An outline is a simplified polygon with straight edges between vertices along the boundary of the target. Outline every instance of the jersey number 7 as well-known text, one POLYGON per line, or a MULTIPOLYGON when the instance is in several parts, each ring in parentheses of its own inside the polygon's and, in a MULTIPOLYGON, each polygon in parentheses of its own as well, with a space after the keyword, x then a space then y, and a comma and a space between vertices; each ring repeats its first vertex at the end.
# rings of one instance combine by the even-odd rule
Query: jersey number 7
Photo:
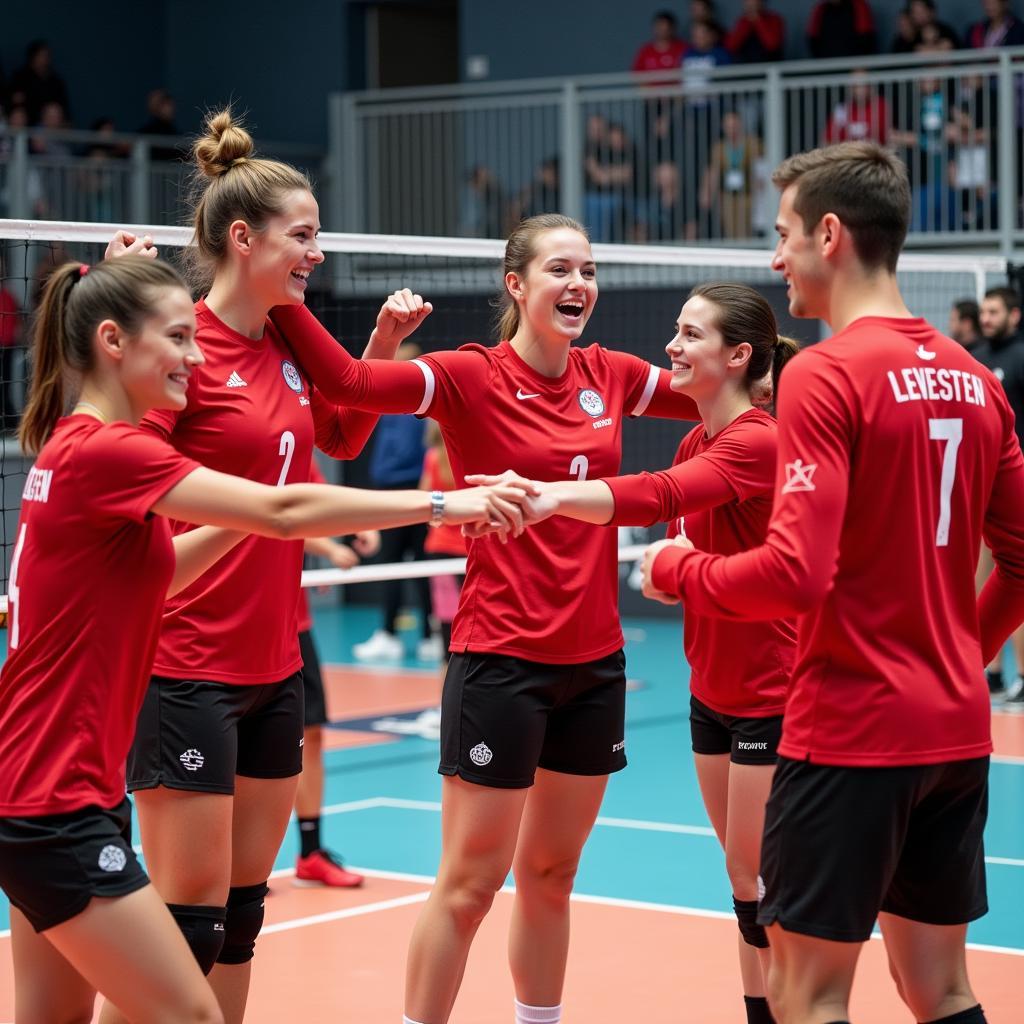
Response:
POLYGON ((959 418, 929 419, 929 436, 931 440, 946 441, 946 446, 944 450, 940 483, 939 506, 939 515, 936 533, 936 546, 948 546, 951 511, 951 495, 956 476, 958 451, 963 437, 963 420, 959 418))

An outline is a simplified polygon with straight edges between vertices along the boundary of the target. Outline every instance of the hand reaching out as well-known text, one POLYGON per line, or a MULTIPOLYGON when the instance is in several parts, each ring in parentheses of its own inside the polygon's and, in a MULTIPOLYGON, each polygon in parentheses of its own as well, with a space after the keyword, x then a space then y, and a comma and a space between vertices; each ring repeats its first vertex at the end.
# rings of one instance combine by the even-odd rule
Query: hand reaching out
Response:
POLYGON ((670 540, 662 540, 650 545, 644 553, 642 569, 642 592, 645 597, 669 605, 681 603, 677 596, 668 594, 658 590, 653 586, 652 577, 654 562, 657 557, 665 548, 674 546, 692 550, 694 546, 689 540, 682 536, 678 536, 670 540))

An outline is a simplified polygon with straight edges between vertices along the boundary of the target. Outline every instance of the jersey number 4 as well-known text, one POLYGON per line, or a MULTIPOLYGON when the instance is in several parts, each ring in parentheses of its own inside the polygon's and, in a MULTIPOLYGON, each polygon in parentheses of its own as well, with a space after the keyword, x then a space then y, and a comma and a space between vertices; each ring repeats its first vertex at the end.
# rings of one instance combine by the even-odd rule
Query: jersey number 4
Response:
POLYGON ((959 418, 929 419, 929 436, 931 440, 946 442, 943 457, 940 482, 939 505, 939 514, 936 532, 936 546, 948 546, 951 512, 951 496, 956 477, 958 452, 963 436, 963 420, 959 418))

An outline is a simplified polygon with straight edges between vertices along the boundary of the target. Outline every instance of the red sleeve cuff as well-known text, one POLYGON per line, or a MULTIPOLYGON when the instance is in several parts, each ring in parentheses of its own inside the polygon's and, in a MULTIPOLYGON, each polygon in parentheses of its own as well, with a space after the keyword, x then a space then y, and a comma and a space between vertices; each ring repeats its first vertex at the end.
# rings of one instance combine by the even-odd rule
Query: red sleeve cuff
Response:
POLYGON ((682 597, 679 584, 679 571, 684 561, 689 555, 693 549, 672 546, 662 550, 656 558, 653 565, 651 582, 655 588, 663 593, 677 597, 682 597))

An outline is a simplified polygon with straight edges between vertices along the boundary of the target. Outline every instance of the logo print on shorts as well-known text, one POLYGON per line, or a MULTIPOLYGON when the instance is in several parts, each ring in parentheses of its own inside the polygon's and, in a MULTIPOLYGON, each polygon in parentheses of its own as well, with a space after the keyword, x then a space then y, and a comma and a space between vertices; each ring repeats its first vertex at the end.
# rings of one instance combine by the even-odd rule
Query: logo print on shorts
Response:
POLYGON ((304 388, 304 384, 300 375, 294 364, 287 360, 283 360, 281 366, 283 376, 288 387, 296 393, 301 394, 304 388))
POLYGON ((205 758, 197 749, 189 748, 179 756, 179 760, 186 769, 195 772, 205 764, 205 758))
POLYGON ((127 860, 126 854, 122 848, 113 844, 107 844, 100 852, 98 859, 98 865, 104 872, 119 872, 126 866, 127 860))
POLYGON ((761 901, 765 900, 766 889, 762 875, 758 875, 757 880, 758 900, 761 901))
POLYGON ((579 392, 578 399, 579 404, 583 411, 592 417, 597 417, 602 415, 605 410, 605 405, 601 396, 595 391, 591 389, 584 389, 579 392))
POLYGON ((493 759, 493 753, 485 743, 480 742, 470 750, 470 758, 473 763, 478 766, 485 766, 493 759))

